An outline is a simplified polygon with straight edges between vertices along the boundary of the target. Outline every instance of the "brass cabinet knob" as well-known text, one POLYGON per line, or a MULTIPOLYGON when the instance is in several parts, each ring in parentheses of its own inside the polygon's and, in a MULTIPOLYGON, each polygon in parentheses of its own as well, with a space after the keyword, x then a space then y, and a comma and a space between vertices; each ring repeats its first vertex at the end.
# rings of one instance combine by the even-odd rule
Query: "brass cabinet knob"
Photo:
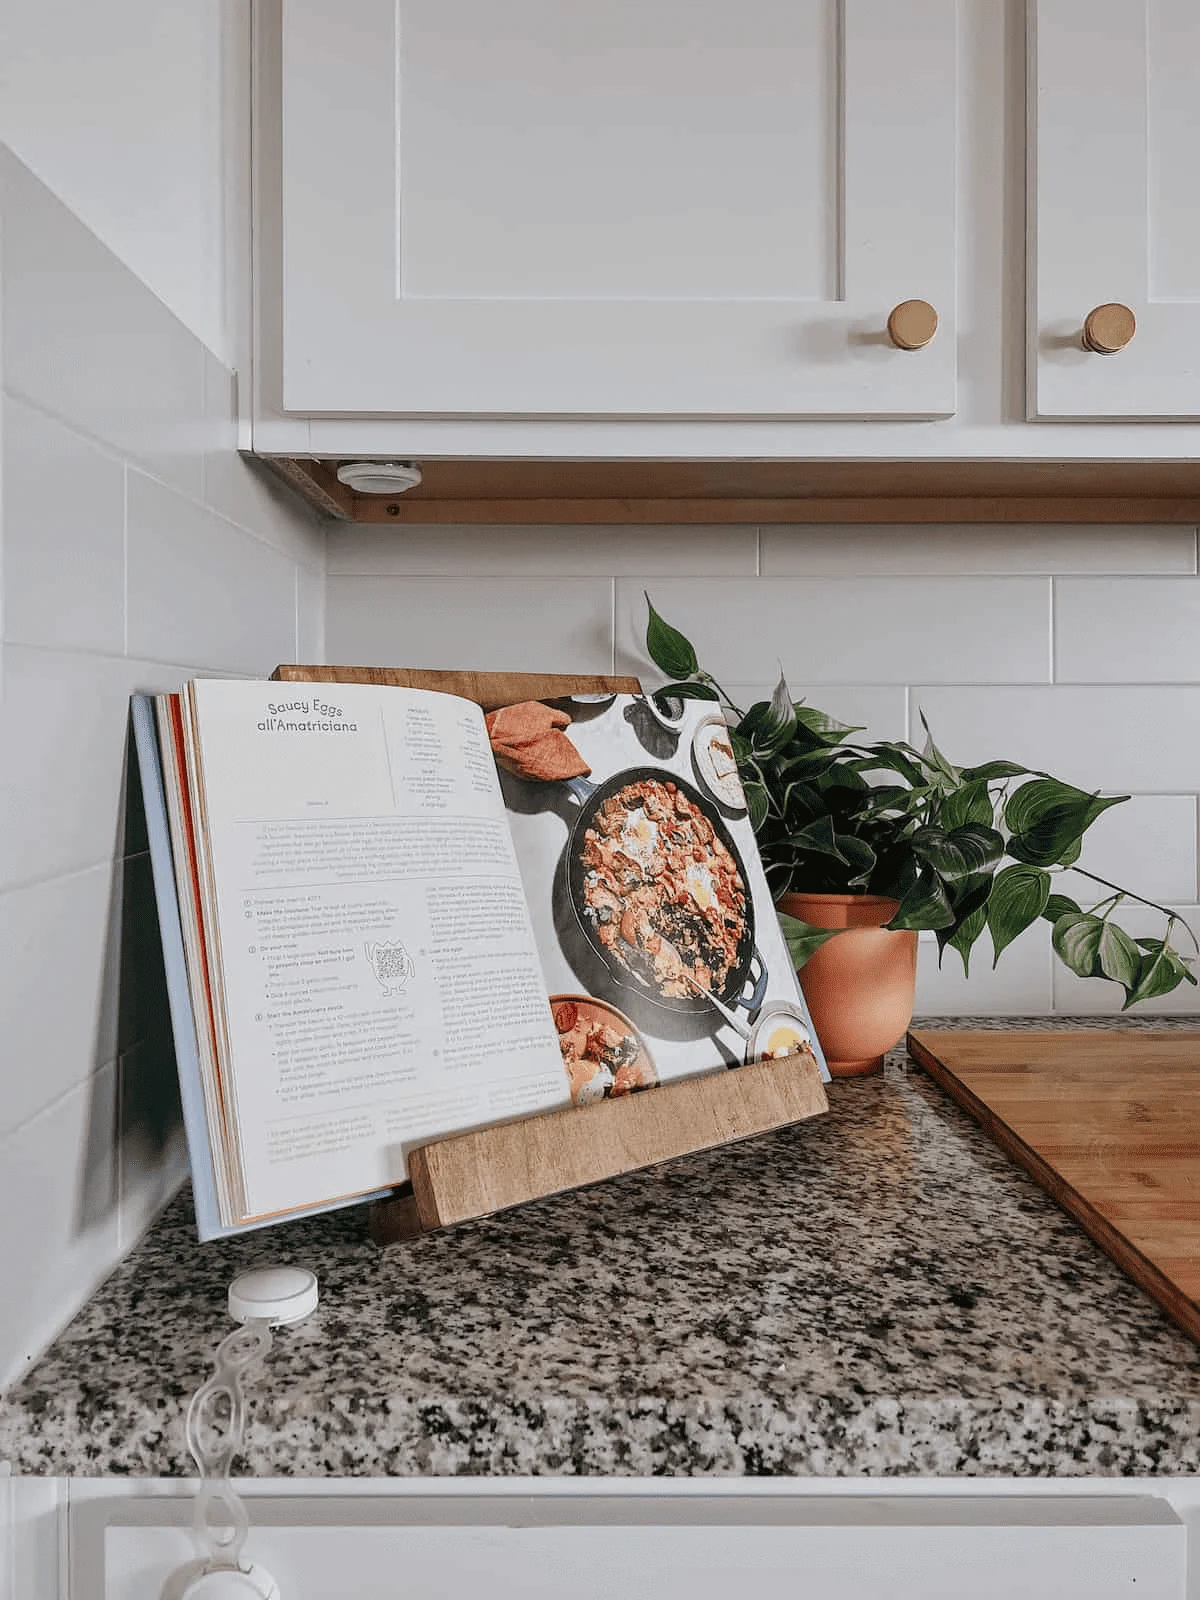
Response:
POLYGON ((937 312, 931 304, 922 300, 914 299, 899 303, 888 316, 887 331, 893 344, 900 349, 915 350, 928 345, 935 335, 938 324, 937 312))
POLYGON ((1093 353, 1110 354, 1120 352, 1132 339, 1136 331, 1136 320, 1132 309, 1120 303, 1105 303, 1091 310, 1085 319, 1082 337, 1083 348, 1093 353))

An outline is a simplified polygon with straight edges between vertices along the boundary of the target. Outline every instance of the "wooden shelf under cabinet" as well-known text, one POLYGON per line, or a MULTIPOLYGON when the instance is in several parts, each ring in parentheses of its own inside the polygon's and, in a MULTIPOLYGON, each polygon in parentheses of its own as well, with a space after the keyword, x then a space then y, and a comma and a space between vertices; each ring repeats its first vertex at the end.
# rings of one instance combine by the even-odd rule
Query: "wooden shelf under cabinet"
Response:
POLYGON ((267 462, 325 515, 358 523, 514 525, 695 524, 953 524, 957 523, 1200 524, 1200 460, 1095 462, 995 461, 626 461, 622 462, 450 460, 422 462, 423 482, 398 497, 356 494, 336 479, 337 462, 276 456, 267 462))

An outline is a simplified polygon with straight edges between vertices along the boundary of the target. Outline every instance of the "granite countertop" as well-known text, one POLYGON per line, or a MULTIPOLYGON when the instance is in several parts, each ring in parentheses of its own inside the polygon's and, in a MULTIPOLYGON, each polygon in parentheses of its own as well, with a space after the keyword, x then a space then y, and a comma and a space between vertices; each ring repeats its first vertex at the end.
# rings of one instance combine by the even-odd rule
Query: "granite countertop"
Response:
POLYGON ((1200 1471, 1200 1351, 898 1050, 881 1078, 834 1083, 829 1118, 381 1251, 368 1241, 360 1208, 222 1244, 198 1245, 185 1193, 0 1407, 0 1457, 22 1473, 191 1475, 182 1429, 188 1397, 211 1370, 211 1351, 229 1328, 223 1296, 234 1271, 267 1257, 311 1265, 321 1277, 322 1306, 305 1324, 281 1332, 254 1385, 243 1470, 262 1475, 565 1474, 1182 1474, 1200 1471))

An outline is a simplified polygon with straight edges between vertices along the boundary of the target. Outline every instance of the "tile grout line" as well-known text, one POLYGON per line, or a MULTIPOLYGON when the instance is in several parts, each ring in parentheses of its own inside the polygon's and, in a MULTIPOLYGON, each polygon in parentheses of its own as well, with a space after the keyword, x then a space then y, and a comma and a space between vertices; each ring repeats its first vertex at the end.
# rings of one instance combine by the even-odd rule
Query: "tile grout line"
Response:
POLYGON ((98 1078, 107 1070, 113 1070, 115 1086, 120 1052, 111 1057, 90 1067, 84 1075, 20 1121, 0 1133, 0 1148, 8 1144, 42 1118, 60 1108, 71 1096, 90 1090, 98 1078))
MULTIPOLYGON (((269 536, 239 521, 213 504, 203 496, 199 497, 156 472, 146 459, 131 451, 124 452, 110 442, 92 433, 69 417, 33 399, 20 390, 5 391, 18 404, 60 427, 107 459, 138 475, 193 507, 204 511, 253 540, 287 559, 298 560, 293 551, 283 548, 269 536)), ((207 483, 206 452, 200 452, 201 484, 207 483)), ((319 519, 315 524, 306 524, 312 531, 323 532, 323 527, 319 519)))

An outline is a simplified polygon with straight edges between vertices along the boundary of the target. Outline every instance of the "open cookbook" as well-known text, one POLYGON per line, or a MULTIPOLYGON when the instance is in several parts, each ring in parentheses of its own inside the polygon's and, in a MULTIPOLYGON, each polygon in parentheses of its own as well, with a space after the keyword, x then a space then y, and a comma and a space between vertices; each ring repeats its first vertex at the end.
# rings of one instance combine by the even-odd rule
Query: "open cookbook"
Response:
POLYGON ((525 702, 489 712, 454 694, 381 685, 191 680, 178 695, 135 698, 134 717, 200 1235, 203 1239, 366 1198, 405 1181, 409 1150, 450 1133, 643 1090, 670 1080, 796 1053, 823 1064, 765 882, 725 727, 710 704, 620 694, 525 702))

